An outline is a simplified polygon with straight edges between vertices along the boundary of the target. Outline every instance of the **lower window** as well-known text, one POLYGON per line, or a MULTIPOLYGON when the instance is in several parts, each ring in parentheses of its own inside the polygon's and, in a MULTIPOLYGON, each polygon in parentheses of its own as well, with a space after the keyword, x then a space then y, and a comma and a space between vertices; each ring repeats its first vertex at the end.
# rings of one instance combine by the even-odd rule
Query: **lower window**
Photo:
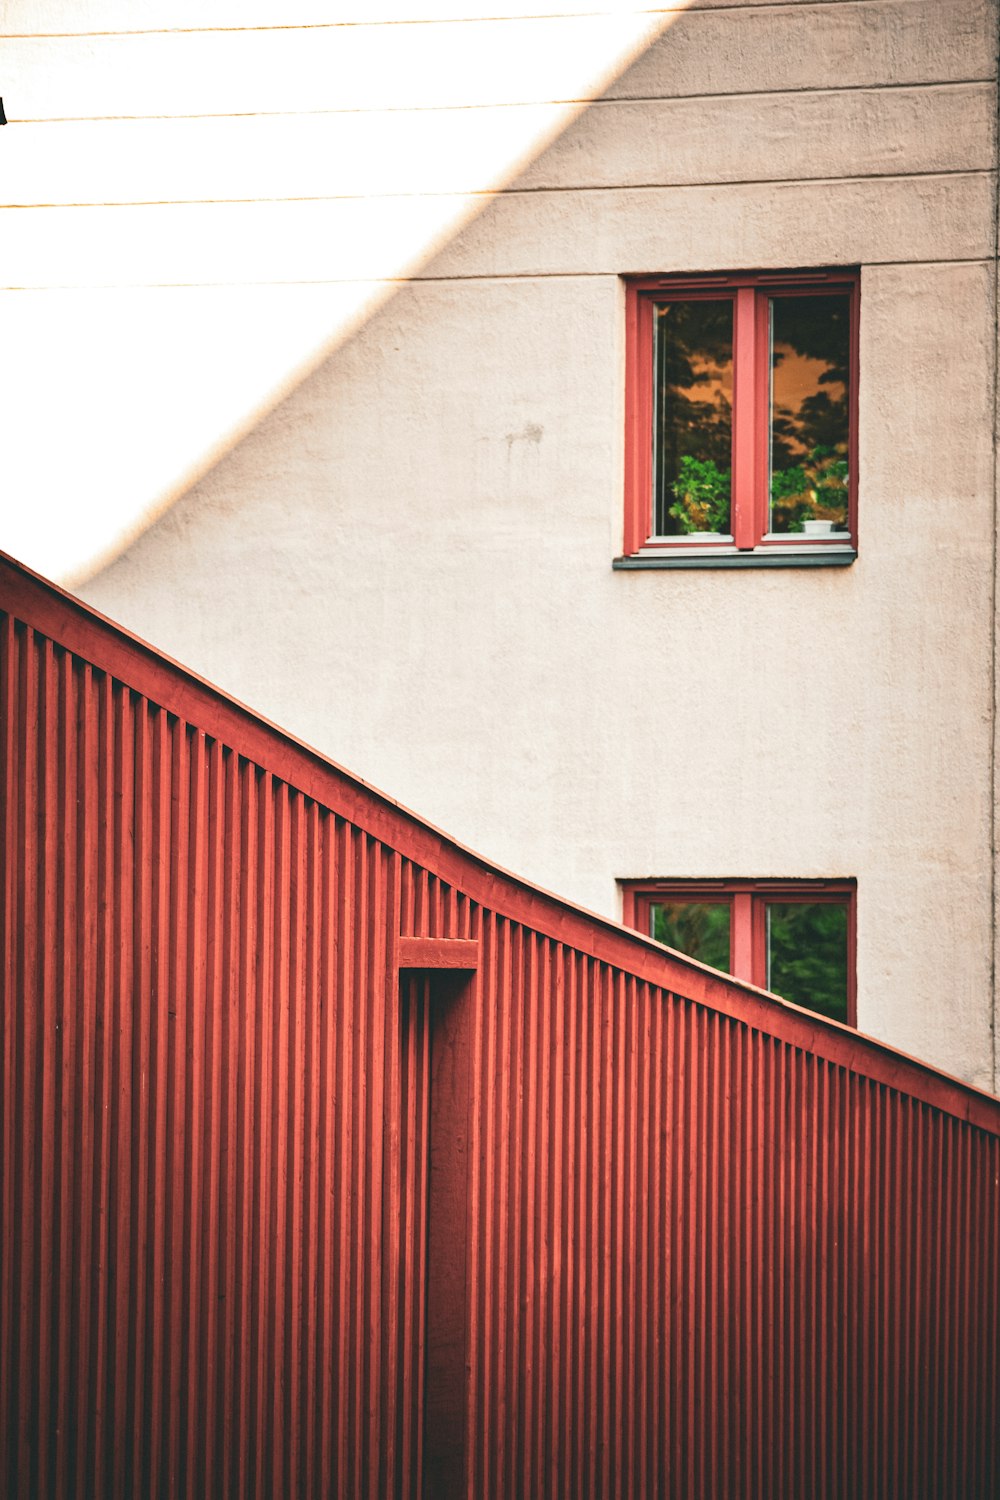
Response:
POLYGON ((624 922, 689 956, 837 1021, 855 1026, 855 882, 851 880, 801 881, 751 880, 650 881, 624 882, 624 922))

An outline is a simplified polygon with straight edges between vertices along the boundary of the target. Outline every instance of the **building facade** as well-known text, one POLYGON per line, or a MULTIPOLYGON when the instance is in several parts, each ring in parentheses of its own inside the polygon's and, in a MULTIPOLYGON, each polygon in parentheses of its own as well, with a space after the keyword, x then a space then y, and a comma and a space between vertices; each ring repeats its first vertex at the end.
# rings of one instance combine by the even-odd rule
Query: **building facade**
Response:
MULTIPOLYGON (((996 1089, 994 956, 996 179, 996 6, 987 0, 827 0, 823 3, 674 6, 604 48, 615 69, 595 87, 553 79, 538 59, 571 55, 601 17, 491 5, 489 23, 454 6, 350 14, 312 5, 267 41, 275 71, 240 72, 275 16, 261 3, 249 22, 215 4, 194 29, 136 31, 109 3, 90 37, 34 39, 35 56, 85 59, 95 79, 113 76, 117 59, 185 81, 171 99, 111 101, 132 141, 175 141, 202 173, 196 190, 167 178, 163 145, 149 148, 146 186, 94 186, 91 206, 51 209, 84 243, 80 287, 101 283, 123 325, 136 307, 191 320, 182 349, 165 340, 176 395, 160 392, 151 433, 192 421, 189 397, 225 350, 251 351, 254 336, 357 291, 359 309, 245 414, 221 413, 215 446, 204 436, 200 476, 78 584, 86 599, 505 866, 611 917, 660 888, 671 901, 848 892, 857 1026, 978 1085, 996 1089), (707 526, 669 516, 685 502, 678 469, 635 477, 673 419, 656 405, 663 388, 730 406, 736 448, 727 513, 707 526), (791 369, 803 399, 838 396, 836 356, 790 337, 781 374, 779 308, 826 286, 850 289, 846 424, 826 445, 800 432, 781 470, 768 404, 791 369), (731 347, 682 380, 637 333, 638 321, 732 299, 731 347), (495 118, 542 109, 534 144, 485 188, 449 156, 489 109, 495 118), (385 260, 387 243, 444 201, 459 205, 398 271, 385 260), (775 524, 773 474, 806 459, 798 513, 775 524), (274 88, 252 140, 234 74, 274 88), (801 498, 843 461, 843 499, 816 517, 801 498), (415 160, 448 168, 407 194, 415 160), (465 70, 436 65, 446 42, 467 49, 465 70), (528 73, 489 69, 490 55, 532 62, 528 73), (829 536, 808 539, 801 521, 833 517, 829 536), (360 92, 362 50, 384 61, 360 92)), ((19 139, 41 141, 56 106, 42 103, 19 139)), ((108 443, 130 444, 109 413, 108 443)))

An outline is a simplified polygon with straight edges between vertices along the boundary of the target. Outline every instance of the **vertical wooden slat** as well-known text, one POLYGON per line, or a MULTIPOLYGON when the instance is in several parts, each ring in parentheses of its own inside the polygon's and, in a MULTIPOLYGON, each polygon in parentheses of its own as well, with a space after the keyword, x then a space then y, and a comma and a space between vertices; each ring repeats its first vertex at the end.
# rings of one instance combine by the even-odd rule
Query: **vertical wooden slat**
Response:
POLYGON ((268 1157, 269 1191, 268 1238, 269 1263, 266 1297, 266 1338, 262 1343, 267 1395, 262 1420, 269 1435, 269 1453, 262 1476, 262 1490, 266 1493, 287 1493, 288 1480, 285 1461, 285 1389, 288 1376, 285 1343, 287 1317, 288 1199, 290 1168, 289 1112, 290 1088, 289 1034, 291 1017, 289 962, 291 945, 289 927, 291 916, 290 792, 284 782, 273 782, 273 836, 274 858, 273 900, 269 916, 271 963, 270 1088, 269 1094, 270 1146, 268 1157))
POLYGON ((320 966, 319 979, 323 1018, 323 1033, 320 1057, 320 1128, 318 1231, 321 1258, 318 1279, 318 1306, 316 1320, 319 1413, 318 1494, 331 1493, 337 1465, 338 1397, 343 1388, 339 1340, 339 1322, 334 1319, 341 1304, 339 1243, 337 1237, 342 1220, 341 1201, 341 1165, 336 1142, 347 1132, 337 1129, 336 1103, 342 1100, 343 1074, 338 1067, 338 1036, 344 1035, 342 1000, 337 988, 337 925, 333 917, 338 905, 335 878, 336 819, 326 814, 322 821, 321 866, 319 892, 320 932, 320 966))
POLYGON ((219 963, 221 971, 219 1062, 224 1093, 221 1121, 219 1200, 220 1230, 222 1237, 221 1304, 218 1309, 220 1358, 217 1369, 214 1411, 219 1493, 230 1494, 237 1484, 233 1452, 239 1421, 239 1377, 237 1361, 239 1351, 240 1299, 239 1257, 243 1235, 241 1201, 243 1185, 239 1152, 239 1084, 242 1060, 242 992, 240 986, 240 933, 245 895, 241 878, 241 836, 240 763, 236 753, 227 753, 223 762, 226 842, 222 864, 220 897, 222 929, 219 963))
POLYGON ((245 885, 242 895, 239 940, 239 983, 245 1011, 239 1067, 239 1088, 242 1105, 238 1118, 238 1141, 240 1234, 238 1330, 237 1339, 237 1385, 233 1398, 236 1414, 232 1436, 234 1450, 231 1460, 237 1495, 251 1494, 256 1460, 256 1427, 254 1423, 254 1301, 256 1224, 258 1188, 257 1166, 261 1150, 257 1091, 259 1039, 258 1014, 256 1005, 258 952, 257 929, 262 874, 258 841, 260 788, 257 768, 244 761, 241 766, 241 846, 245 885))
POLYGON ((354 1449, 351 1421, 351 1395, 356 1388, 352 1356, 352 1336, 354 1302, 353 1289, 357 1284, 360 1253, 351 1213, 355 1197, 354 1146, 355 1089, 354 1044, 357 1029, 353 983, 354 938, 356 868, 351 855, 354 843, 353 831, 345 821, 338 824, 338 862, 342 872, 338 910, 339 955, 338 990, 341 1004, 349 1017, 341 1029, 339 1136, 339 1233, 337 1239, 337 1318, 335 1323, 338 1345, 336 1365, 337 1417, 336 1474, 340 1491, 347 1494, 352 1479, 347 1457, 354 1449))
POLYGON ((195 1466, 196 1485, 207 1493, 217 1493, 221 1484, 219 1465, 218 1367, 222 1358, 219 1340, 221 1306, 226 1299, 223 1203, 220 1192, 226 1099, 223 1076, 224 1018, 223 973, 225 946, 223 923, 224 858, 228 832, 225 821, 223 752, 217 740, 206 745, 205 810, 207 841, 205 864, 206 943, 204 1005, 204 1140, 199 1247, 201 1270, 197 1315, 203 1334, 195 1466))
POLYGON ((202 1401, 203 1357, 200 1296, 205 1132, 204 1076, 206 1061, 208 863, 207 859, 206 742, 203 734, 195 730, 188 737, 190 776, 189 805, 189 834, 187 960, 186 1048, 183 1063, 184 1078, 183 1107, 187 1126, 183 1164, 184 1271, 180 1304, 183 1332, 181 1353, 184 1400, 182 1419, 182 1467, 189 1494, 198 1487, 198 1427, 202 1401))
POLYGON ((55 1274, 52 1251, 54 1229, 56 1066, 59 1035, 56 961, 59 936, 56 903, 56 860, 59 838, 57 788, 60 732, 54 652, 50 641, 42 641, 39 657, 39 717, 36 751, 38 758, 37 783, 40 795, 37 837, 39 921, 37 932, 38 1017, 37 1032, 38 1127, 33 1153, 36 1199, 32 1253, 32 1342, 37 1348, 37 1398, 39 1419, 32 1464, 33 1481, 39 1493, 47 1493, 51 1484, 52 1385, 50 1356, 55 1330, 53 1326, 55 1274))
POLYGON ((251 1493, 261 1500, 272 1490, 274 1373, 268 1362, 269 1348, 273 1346, 273 1324, 269 1316, 270 1261, 273 1251, 272 1186, 276 1160, 273 1114, 274 1025, 277 1006, 274 985, 275 788, 273 778, 265 772, 259 783, 257 840, 259 863, 256 984, 254 1108, 256 1147, 252 1167, 254 1182, 254 1269, 252 1275, 251 1332, 253 1378, 249 1419, 252 1436, 251 1493))
POLYGON ((51 1487, 57 1494, 65 1494, 69 1478, 68 1465, 71 1398, 70 1363, 73 1344, 73 1280, 75 1272, 73 1241, 77 1158, 79 1139, 76 1091, 78 1072, 79 1003, 76 986, 77 798, 77 685, 73 659, 62 651, 57 656, 59 738, 57 816, 62 835, 56 841, 57 902, 55 955, 56 981, 56 1107, 54 1129, 54 1242, 55 1276, 52 1383, 53 1387, 51 1487))
POLYGON ((112 1415, 111 1488, 114 1493, 123 1493, 129 1450, 128 1417, 128 1332, 134 1270, 131 1253, 131 1233, 135 1094, 132 1061, 135 1012, 132 997, 135 927, 134 896, 135 865, 134 778, 134 739, 137 705, 130 690, 123 688, 116 692, 113 763, 114 789, 114 873, 113 886, 116 920, 113 937, 112 1080, 111 1130, 113 1135, 110 1250, 109 1267, 113 1285, 110 1339, 111 1344, 109 1406, 112 1415))
MULTIPOLYGON (((21 927, 15 873, 19 860, 18 812, 23 796, 18 754, 19 698, 19 638, 10 615, 0 615, 0 830, 5 874, 0 899, 0 1111, 0 1329, 14 1328, 15 1193, 14 1159, 18 1063, 16 1043, 17 989, 16 979, 21 927)), ((8 1490, 15 1486, 17 1454, 13 1370, 16 1352, 13 1339, 0 1337, 0 1481, 8 1490)))
POLYGON ((518 1369, 520 1380, 518 1407, 524 1414, 524 1422, 520 1433, 522 1445, 517 1483, 523 1493, 530 1493, 541 1486, 537 1414, 540 1405, 536 1395, 535 1383, 540 1354, 537 1338, 537 1328, 543 1305, 545 1273, 542 1268, 536 1280, 534 1270, 543 1251, 536 1237, 537 1203, 546 1154, 544 1148, 532 1152, 531 1143, 538 1141, 538 972, 539 944, 535 934, 529 932, 526 939, 524 966, 523 1032, 521 1046, 524 1120, 522 1154, 526 1158, 521 1229, 524 1286, 523 1307, 523 1353, 518 1369))
POLYGON ((98 803, 97 733, 98 689, 89 665, 79 663, 78 764, 77 802, 78 840, 76 871, 78 893, 76 951, 79 1010, 79 1074, 77 1082, 78 1148, 76 1171, 74 1255, 77 1292, 71 1372, 74 1389, 67 1461, 68 1473, 74 1477, 88 1473, 89 1389, 94 1378, 92 1301, 87 1292, 94 1282, 92 1233, 96 1142, 97 962, 97 919, 96 810, 98 803))
POLYGON ((302 1034, 302 1084, 304 1096, 302 1199, 304 1263, 298 1309, 299 1373, 302 1408, 302 1493, 317 1494, 321 1483, 318 1471, 320 1451, 318 1332, 322 1324, 318 1290, 321 1252, 319 1235, 320 1169, 320 1122, 319 1117, 324 1028, 329 1016, 324 999, 320 967, 321 933, 328 924, 323 919, 320 890, 322 825, 317 803, 308 803, 303 878, 305 889, 305 1013, 302 1034))
POLYGON ((149 1169, 152 1152, 152 1123, 150 1049, 152 1025, 151 1006, 152 984, 152 874, 154 866, 151 823, 152 732, 150 706, 142 700, 136 707, 133 740, 134 769, 133 844, 134 852, 133 887, 134 937, 130 980, 133 1016, 131 1070, 133 1090, 132 1214, 131 1219, 129 1257, 136 1278, 130 1303, 125 1416, 131 1488, 138 1493, 143 1489, 143 1451, 145 1428, 142 1416, 143 1374, 147 1366, 147 1281, 150 1267, 146 1253, 149 1210, 149 1169))

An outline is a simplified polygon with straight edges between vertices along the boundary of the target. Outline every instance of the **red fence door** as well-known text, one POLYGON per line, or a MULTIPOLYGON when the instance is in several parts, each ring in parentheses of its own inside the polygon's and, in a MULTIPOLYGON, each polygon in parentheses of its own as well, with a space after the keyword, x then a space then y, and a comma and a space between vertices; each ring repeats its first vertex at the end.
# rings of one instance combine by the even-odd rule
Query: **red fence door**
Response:
POLYGON ((402 970, 399 987, 399 1019, 388 1049, 385 1236, 386 1253, 383 1331, 386 1370, 394 1372, 392 1391, 386 1391, 386 1491, 407 1500, 422 1495, 442 1500, 465 1493, 468 1332, 468 1180, 470 1137, 470 1052, 472 1033, 472 987, 467 973, 447 970, 402 970))

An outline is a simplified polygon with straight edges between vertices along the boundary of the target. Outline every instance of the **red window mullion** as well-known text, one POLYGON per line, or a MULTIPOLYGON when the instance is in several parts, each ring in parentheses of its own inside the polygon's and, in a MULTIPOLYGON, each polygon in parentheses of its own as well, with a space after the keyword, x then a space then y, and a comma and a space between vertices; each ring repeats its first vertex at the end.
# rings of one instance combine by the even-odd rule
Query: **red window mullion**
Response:
POLYGON ((755 322, 755 389, 757 393, 757 406, 755 430, 756 444, 754 467, 755 497, 755 542, 759 542, 770 526, 771 357, 770 338, 770 299, 764 291, 756 293, 755 322))
POLYGON ((758 519, 759 504, 757 475, 759 470, 759 456, 757 372, 758 367, 756 293, 752 286, 738 287, 735 303, 734 346, 732 508, 731 525, 736 548, 743 550, 752 549, 759 538, 758 519))
POLYGON ((732 896, 730 934, 730 969, 733 976, 751 983, 761 983, 755 976, 752 936, 752 895, 747 891, 735 891, 732 896))
POLYGON ((857 1027, 857 968, 856 964, 857 944, 857 906, 856 899, 850 898, 847 905, 848 949, 847 993, 847 1005, 846 1024, 852 1027, 857 1027))
POLYGON ((767 896, 752 896, 749 919, 750 935, 749 939, 752 952, 751 969, 751 982, 765 990, 768 986, 767 919, 767 896))

